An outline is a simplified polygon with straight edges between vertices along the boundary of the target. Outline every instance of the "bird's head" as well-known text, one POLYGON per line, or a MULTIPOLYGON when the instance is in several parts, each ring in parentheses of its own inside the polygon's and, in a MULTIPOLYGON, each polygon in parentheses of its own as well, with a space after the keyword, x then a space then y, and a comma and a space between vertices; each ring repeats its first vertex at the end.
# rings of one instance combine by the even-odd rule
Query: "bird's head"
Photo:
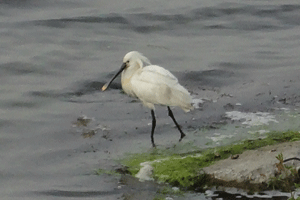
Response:
POLYGON ((128 67, 133 66, 137 64, 140 66, 138 67, 143 67, 143 62, 150 65, 151 64, 148 58, 147 58, 140 53, 141 52, 135 51, 130 51, 132 52, 128 52, 124 57, 123 60, 123 64, 125 64, 127 68, 128 67))
POLYGON ((102 91, 105 91, 116 77, 124 70, 130 67, 139 66, 137 67, 142 68, 143 66, 143 62, 147 64, 151 64, 148 58, 147 58, 137 51, 131 51, 126 54, 123 59, 123 63, 120 69, 113 78, 102 87, 102 91))

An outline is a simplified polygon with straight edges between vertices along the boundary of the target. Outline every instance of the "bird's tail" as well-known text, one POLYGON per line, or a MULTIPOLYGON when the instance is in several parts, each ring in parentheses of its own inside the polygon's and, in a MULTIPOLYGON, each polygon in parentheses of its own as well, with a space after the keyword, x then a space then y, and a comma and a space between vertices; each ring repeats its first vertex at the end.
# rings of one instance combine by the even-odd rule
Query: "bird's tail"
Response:
POLYGON ((186 112, 188 112, 194 109, 193 105, 192 104, 192 98, 187 90, 181 86, 181 87, 178 91, 178 87, 175 92, 174 90, 172 93, 173 93, 172 97, 173 96, 172 100, 171 100, 174 105, 174 106, 178 106, 183 110, 186 112))

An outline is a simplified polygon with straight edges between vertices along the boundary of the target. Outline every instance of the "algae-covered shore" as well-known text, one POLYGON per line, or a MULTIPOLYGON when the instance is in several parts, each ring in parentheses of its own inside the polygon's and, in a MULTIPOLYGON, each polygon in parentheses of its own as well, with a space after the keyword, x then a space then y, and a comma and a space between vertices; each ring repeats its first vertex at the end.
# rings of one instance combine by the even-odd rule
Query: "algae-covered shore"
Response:
MULTIPOLYGON (((147 188, 155 190, 157 194, 154 199, 165 199, 167 196, 184 196, 186 191, 202 192, 207 191, 211 188, 216 188, 221 191, 225 188, 237 188, 242 189, 249 194, 271 190, 275 190, 290 193, 291 198, 297 197, 295 191, 300 185, 300 131, 286 131, 284 132, 274 131, 268 133, 262 138, 243 140, 232 144, 205 149, 196 149, 194 146, 191 151, 183 153, 173 153, 179 150, 177 148, 189 148, 181 144, 168 148, 154 148, 147 152, 136 154, 131 154, 121 160, 122 167, 114 171, 101 170, 97 170, 97 174, 108 174, 119 177, 121 182, 128 184, 132 184, 136 186, 145 184, 147 188), (136 183, 141 181, 141 184, 136 183)), ((183 197, 177 199, 185 199, 183 197)))
MULTIPOLYGON (((288 131, 286 132, 273 132, 268 134, 266 138, 254 140, 246 140, 235 144, 182 154, 172 154, 170 150, 166 151, 155 150, 150 153, 132 155, 132 156, 124 160, 124 163, 130 172, 142 181, 147 180, 156 180, 160 182, 166 182, 174 186, 177 186, 185 190, 189 188, 193 190, 215 185, 221 186, 236 187, 247 189, 256 190, 256 191, 270 189, 275 185, 270 183, 282 173, 276 164, 281 163, 276 158, 279 154, 283 154, 284 158, 300 157, 300 141, 300 132, 288 131)), ((294 167, 298 170, 297 163, 299 167, 299 161, 294 163, 294 167)), ((295 181, 299 181, 299 177, 295 175, 295 181)))

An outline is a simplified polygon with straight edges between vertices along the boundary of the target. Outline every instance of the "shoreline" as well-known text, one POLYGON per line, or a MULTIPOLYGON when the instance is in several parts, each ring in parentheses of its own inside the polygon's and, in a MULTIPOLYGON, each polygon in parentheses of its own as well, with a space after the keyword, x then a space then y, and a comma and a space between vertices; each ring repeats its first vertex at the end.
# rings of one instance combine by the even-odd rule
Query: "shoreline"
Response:
MULTIPOLYGON (((233 144, 212 149, 208 149, 201 152, 194 152, 183 155, 175 155, 163 156, 164 153, 157 151, 156 156, 154 151, 147 156, 146 154, 137 154, 123 162, 129 172, 141 181, 145 181, 154 180, 158 182, 168 183, 173 186, 181 188, 181 190, 202 190, 205 188, 214 186, 233 187, 247 190, 250 192, 257 192, 270 189, 277 184, 274 180, 282 174, 279 170, 278 164, 280 161, 276 158, 281 152, 284 159, 292 157, 300 157, 300 140, 300 132, 289 131, 284 133, 276 132, 270 133, 268 137, 264 139, 252 140, 247 140, 237 144, 233 144)), ((299 161, 290 161, 288 163, 294 163, 293 167, 299 171, 299 161)), ((287 176, 277 181, 288 180, 291 176, 287 176)), ((275 188, 282 190, 286 190, 289 188, 275 188)))

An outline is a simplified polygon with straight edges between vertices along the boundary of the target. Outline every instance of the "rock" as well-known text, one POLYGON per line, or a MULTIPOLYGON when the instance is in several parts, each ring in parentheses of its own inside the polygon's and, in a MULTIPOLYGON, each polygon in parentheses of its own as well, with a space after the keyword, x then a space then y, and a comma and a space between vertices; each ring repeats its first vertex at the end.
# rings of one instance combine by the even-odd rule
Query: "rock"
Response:
MULTIPOLYGON (((203 168, 204 171, 216 179, 225 182, 235 182, 240 183, 247 182, 251 184, 257 184, 268 183, 272 177, 278 174, 278 169, 275 164, 280 162, 276 157, 278 154, 282 153, 284 159, 292 157, 300 157, 300 140, 295 142, 291 142, 283 143, 275 145, 263 147, 256 150, 250 150, 240 154, 238 159, 232 159, 230 158, 223 160, 218 161, 214 164, 208 167, 203 168), (276 151, 273 150, 276 149, 276 151)), ((286 164, 292 164, 296 167, 300 165, 300 161, 289 161, 289 163, 283 163, 286 164)))
POLYGON ((137 178, 139 178, 139 181, 144 182, 142 181, 155 180, 150 176, 152 176, 153 168, 151 165, 151 162, 145 162, 140 164, 142 167, 139 172, 134 176, 137 178))

